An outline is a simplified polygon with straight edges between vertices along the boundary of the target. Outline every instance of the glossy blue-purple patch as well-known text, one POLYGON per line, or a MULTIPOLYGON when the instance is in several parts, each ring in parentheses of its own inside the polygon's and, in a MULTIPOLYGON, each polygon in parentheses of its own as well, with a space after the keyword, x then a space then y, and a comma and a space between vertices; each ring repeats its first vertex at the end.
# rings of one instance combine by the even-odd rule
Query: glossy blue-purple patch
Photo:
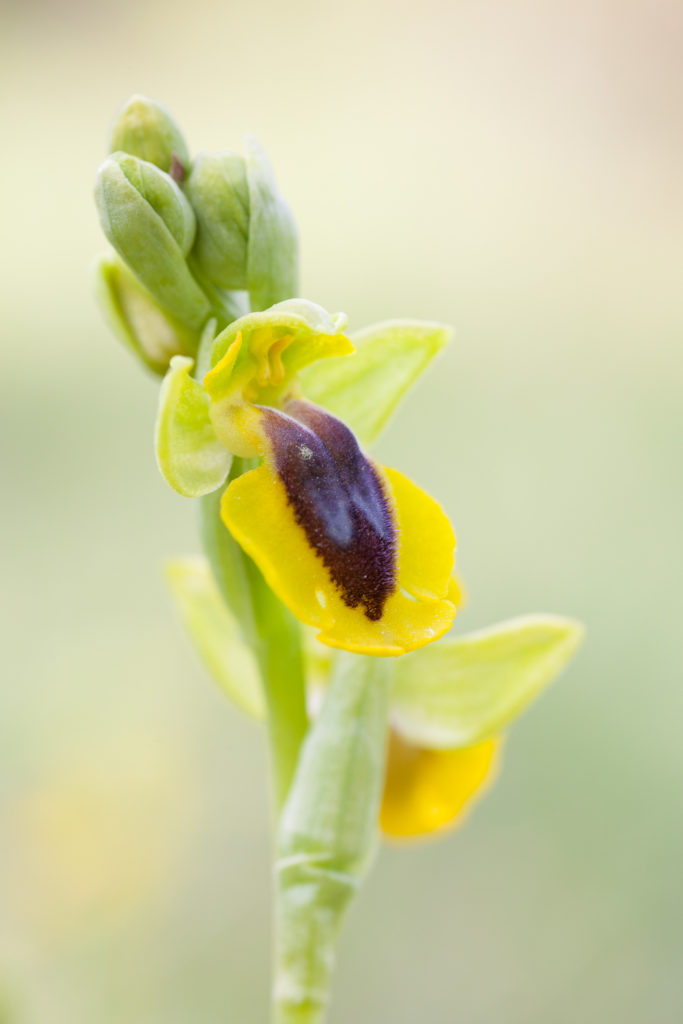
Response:
POLYGON ((276 470, 284 486, 297 522, 303 529, 309 544, 323 561, 344 602, 352 609, 362 605, 365 615, 372 621, 380 620, 385 602, 396 586, 396 532, 390 508, 380 477, 362 452, 354 435, 345 424, 322 409, 307 402, 297 400, 288 402, 284 413, 271 408, 263 408, 265 430, 271 445, 276 470))

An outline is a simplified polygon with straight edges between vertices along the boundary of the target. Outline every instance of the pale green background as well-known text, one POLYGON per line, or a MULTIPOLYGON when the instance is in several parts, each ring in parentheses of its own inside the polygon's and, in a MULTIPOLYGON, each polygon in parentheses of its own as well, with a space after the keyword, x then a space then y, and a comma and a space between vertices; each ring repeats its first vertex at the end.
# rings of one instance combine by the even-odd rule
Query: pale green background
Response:
POLYGON ((683 252, 682 7, 673 0, 346 2, 43 3, 16 3, 2 8, 2 372, 1 376, 3 661, 0 725, 0 1019, 6 1024, 259 1024, 266 1018, 269 927, 267 800, 262 739, 220 697, 197 665, 160 580, 163 557, 195 550, 193 506, 167 490, 155 470, 151 440, 156 386, 104 330, 89 293, 89 264, 102 245, 90 194, 110 117, 129 92, 148 91, 173 107, 194 149, 239 145, 242 132, 254 132, 268 148, 301 227, 304 294, 349 315, 353 326, 396 315, 454 322, 457 340, 397 419, 379 450, 443 501, 456 524, 470 599, 460 630, 536 609, 573 614, 588 623, 587 644, 569 672, 512 731, 499 784, 461 830, 439 844, 384 850, 344 934, 331 1024, 549 1024, 678 1024, 683 1018, 682 658, 681 271, 683 252))

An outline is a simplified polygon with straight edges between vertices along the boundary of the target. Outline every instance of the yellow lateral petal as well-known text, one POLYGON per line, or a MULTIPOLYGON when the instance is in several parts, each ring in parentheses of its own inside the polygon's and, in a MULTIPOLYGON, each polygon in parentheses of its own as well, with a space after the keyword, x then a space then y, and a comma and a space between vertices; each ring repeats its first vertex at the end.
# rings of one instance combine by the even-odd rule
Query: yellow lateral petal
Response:
POLYGON ((203 383, 206 390, 212 400, 216 401, 230 392, 230 384, 235 364, 242 347, 242 336, 239 332, 234 341, 217 364, 205 375, 203 383))
POLYGON ((321 559, 310 546, 288 503, 284 486, 267 463, 232 482, 223 496, 222 513, 224 521, 242 547, 256 562, 271 587, 298 619, 319 629, 318 640, 329 646, 377 656, 394 656, 416 649, 443 635, 450 628, 456 609, 446 597, 452 568, 453 535, 445 515, 439 505, 399 474, 392 471, 385 479, 390 497, 394 499, 394 482, 398 481, 398 495, 395 501, 399 539, 397 588, 386 601, 381 619, 372 622, 361 607, 350 608, 344 602, 321 559), (425 553, 423 570, 418 557, 421 538, 425 553), (404 564, 408 567, 409 579, 401 577, 404 564), (411 504, 404 518, 404 502, 411 504), (416 510, 422 514, 416 521, 416 510))
POLYGON ((489 739, 474 746, 446 751, 420 748, 407 743, 393 732, 390 741, 386 782, 380 814, 380 826, 386 836, 398 839, 414 838, 435 833, 458 823, 474 797, 479 798, 495 778, 500 742, 496 739, 489 739))

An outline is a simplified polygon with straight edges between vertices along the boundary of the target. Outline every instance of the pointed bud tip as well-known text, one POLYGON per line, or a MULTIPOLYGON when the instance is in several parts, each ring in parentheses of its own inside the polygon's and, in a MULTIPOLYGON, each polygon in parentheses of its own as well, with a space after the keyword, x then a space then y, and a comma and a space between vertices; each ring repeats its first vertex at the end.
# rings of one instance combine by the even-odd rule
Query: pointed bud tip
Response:
MULTIPOLYGON (((165 171, 171 173, 174 165, 184 173, 189 164, 189 152, 181 131, 171 114, 162 104, 141 94, 135 94, 124 103, 114 118, 108 147, 110 152, 120 150, 150 162, 165 171)), ((176 181, 183 179, 172 174, 176 181)))

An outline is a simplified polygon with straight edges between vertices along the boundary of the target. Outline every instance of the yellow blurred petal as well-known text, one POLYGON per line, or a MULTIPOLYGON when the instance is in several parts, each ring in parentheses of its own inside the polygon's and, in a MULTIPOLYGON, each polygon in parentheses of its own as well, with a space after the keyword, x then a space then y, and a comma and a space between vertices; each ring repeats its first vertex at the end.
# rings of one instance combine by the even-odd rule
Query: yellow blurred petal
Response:
POLYGON ((446 751, 420 748, 407 743, 393 732, 390 741, 386 782, 380 814, 380 826, 386 836, 398 839, 414 838, 431 834, 458 824, 474 798, 482 796, 495 777, 500 743, 498 739, 489 739, 474 746, 446 751))
POLYGON ((370 620, 361 606, 353 608, 344 603, 323 562, 310 545, 288 502, 285 487, 267 463, 233 481, 224 494, 222 505, 223 520, 246 552, 254 559, 271 587, 298 619, 319 629, 318 640, 329 646, 376 656, 393 656, 414 650, 443 635, 449 629, 457 609, 446 597, 452 568, 454 538, 448 520, 438 504, 395 471, 388 471, 384 479, 396 514, 398 531, 398 580, 377 621, 370 620))

